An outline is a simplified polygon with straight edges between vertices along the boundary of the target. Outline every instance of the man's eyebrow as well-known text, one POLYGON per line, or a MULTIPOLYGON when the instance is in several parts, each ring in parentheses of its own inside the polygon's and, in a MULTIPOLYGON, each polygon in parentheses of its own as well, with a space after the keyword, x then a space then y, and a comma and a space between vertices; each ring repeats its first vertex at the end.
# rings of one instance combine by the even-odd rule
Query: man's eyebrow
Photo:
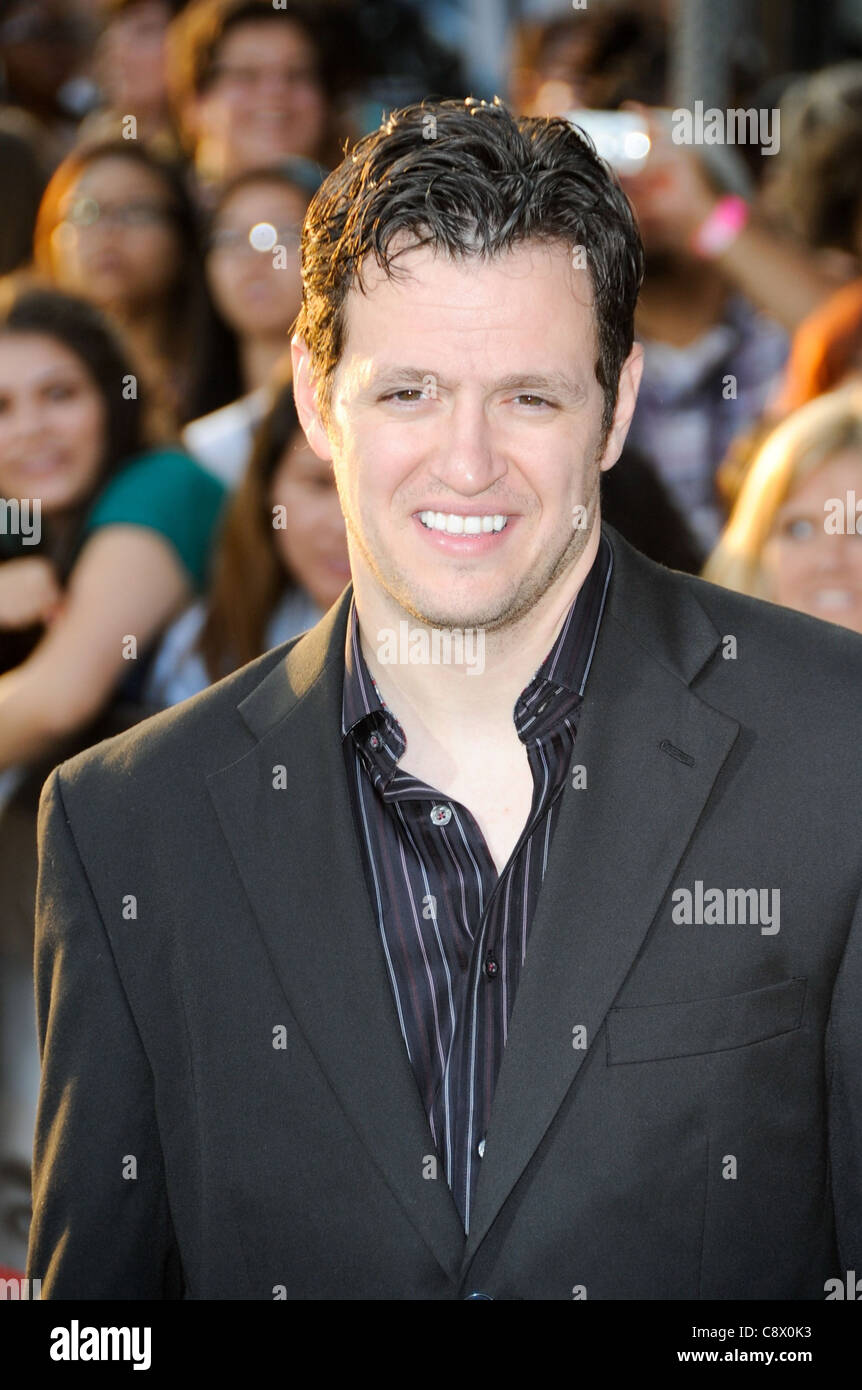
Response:
MULTIPOLYGON (((584 387, 577 381, 561 372, 511 373, 491 384, 490 389, 494 391, 509 391, 518 389, 535 394, 542 392, 576 402, 582 401, 586 394, 584 387)), ((363 383, 362 394, 367 394, 419 387, 425 387, 430 383, 443 390, 450 388, 448 383, 430 370, 407 365, 403 367, 384 366, 372 371, 363 383)))
POLYGON ((575 403, 584 399, 586 394, 584 387, 580 383, 561 372, 544 372, 533 374, 520 372, 511 374, 496 383, 494 389, 507 391, 519 389, 525 392, 536 393, 543 392, 569 399, 575 403))
POLYGON ((415 385, 420 387, 429 382, 433 382, 442 386, 443 382, 432 371, 410 366, 399 367, 386 365, 372 370, 362 382, 362 394, 408 387, 415 385))

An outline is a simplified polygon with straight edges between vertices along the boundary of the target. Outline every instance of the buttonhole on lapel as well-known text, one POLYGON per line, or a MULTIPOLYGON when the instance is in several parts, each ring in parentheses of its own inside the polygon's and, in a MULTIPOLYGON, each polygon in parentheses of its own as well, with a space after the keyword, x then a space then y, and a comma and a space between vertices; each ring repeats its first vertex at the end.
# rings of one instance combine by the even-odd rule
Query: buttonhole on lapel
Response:
POLYGON ((695 760, 692 756, 677 747, 668 740, 663 740, 660 744, 660 749, 668 754, 672 757, 688 766, 694 766, 695 760))

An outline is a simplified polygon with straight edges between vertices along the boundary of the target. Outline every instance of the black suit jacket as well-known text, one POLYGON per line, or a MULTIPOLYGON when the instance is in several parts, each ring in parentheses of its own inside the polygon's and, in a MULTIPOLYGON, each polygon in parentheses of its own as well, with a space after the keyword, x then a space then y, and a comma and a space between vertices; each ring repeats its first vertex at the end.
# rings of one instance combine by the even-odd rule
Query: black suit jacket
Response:
POLYGON ((658 567, 607 528, 616 564, 578 728, 574 762, 586 770, 566 788, 499 1077, 469 1238, 465 1237, 435 1153, 399 1028, 351 814, 340 740, 344 640, 350 588, 311 633, 272 651, 197 697, 61 765, 44 787, 37 937, 37 1012, 43 1071, 34 1165, 34 1212, 27 1274, 43 1279, 43 1297, 242 1299, 454 1299, 480 1291, 496 1299, 823 1299, 825 1280, 862 1267, 862 637, 658 567), (781 923, 680 924, 676 889, 779 891, 781 923))

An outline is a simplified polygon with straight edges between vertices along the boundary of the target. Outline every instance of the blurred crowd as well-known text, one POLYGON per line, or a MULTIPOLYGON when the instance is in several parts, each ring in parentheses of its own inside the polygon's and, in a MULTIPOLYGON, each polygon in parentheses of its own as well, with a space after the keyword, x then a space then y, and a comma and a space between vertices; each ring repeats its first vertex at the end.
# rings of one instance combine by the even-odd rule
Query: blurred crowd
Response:
POLYGON ((765 89, 741 75, 731 105, 780 109, 781 149, 767 158, 754 149, 675 144, 668 133, 672 4, 484 5, 499 20, 501 75, 459 44, 459 5, 439 0, 5 0, 0 19, 0 1213, 0 1270, 23 1270, 29 1207, 29 1152, 38 1079, 32 988, 36 808, 43 779, 60 759, 187 697, 318 621, 350 580, 344 525, 330 467, 309 450, 297 419, 289 376, 289 335, 301 303, 300 240, 307 204, 351 141, 377 126, 385 111, 424 97, 500 96, 526 116, 626 110, 638 114, 651 141, 641 168, 619 172, 645 238, 647 269, 636 322, 646 370, 625 455, 603 478, 603 516, 656 561, 862 633, 862 62, 853 55, 815 72, 789 72, 765 89))

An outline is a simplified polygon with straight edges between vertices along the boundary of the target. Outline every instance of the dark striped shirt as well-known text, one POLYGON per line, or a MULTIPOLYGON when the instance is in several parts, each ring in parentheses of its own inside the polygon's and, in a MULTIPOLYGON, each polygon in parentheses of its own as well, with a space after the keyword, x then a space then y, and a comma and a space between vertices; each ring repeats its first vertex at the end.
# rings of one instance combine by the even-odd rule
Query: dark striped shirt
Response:
POLYGON ((403 730, 380 696, 361 651, 355 601, 351 602, 346 639, 342 737, 355 820, 401 1029, 438 1155, 467 1232, 492 1101, 539 892, 558 816, 560 797, 570 772, 576 725, 612 571, 612 552, 603 534, 596 559, 565 619, 551 652, 516 702, 513 720, 526 749, 535 786, 530 814, 515 849, 499 877, 479 825, 466 807, 445 797, 398 765, 406 746, 403 730))

